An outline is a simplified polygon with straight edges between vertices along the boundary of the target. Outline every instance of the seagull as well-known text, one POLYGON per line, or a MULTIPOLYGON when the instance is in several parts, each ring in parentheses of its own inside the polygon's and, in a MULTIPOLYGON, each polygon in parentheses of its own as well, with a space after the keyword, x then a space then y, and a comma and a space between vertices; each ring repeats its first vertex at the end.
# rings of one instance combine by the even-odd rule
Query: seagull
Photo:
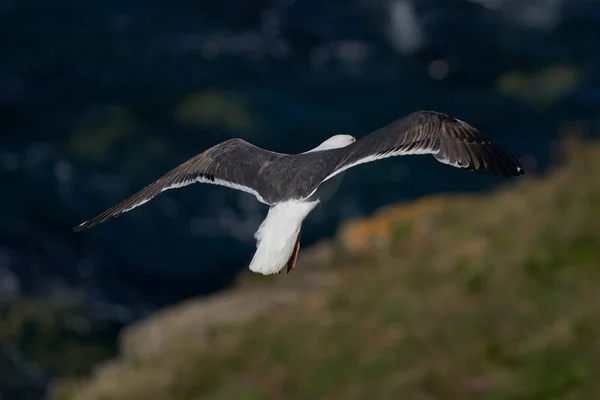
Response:
POLYGON ((524 170, 516 159, 486 138, 480 131, 466 123, 449 115, 432 111, 416 111, 385 126, 357 140, 353 136, 344 134, 334 135, 311 150, 298 154, 283 154, 258 147, 239 138, 226 140, 189 159, 125 200, 72 229, 78 231, 96 226, 144 204, 162 192, 200 182, 228 187, 252 194, 260 202, 269 206, 268 212, 255 234, 256 250, 248 268, 253 272, 268 275, 281 272, 285 266, 288 273, 295 268, 300 246, 303 221, 318 205, 330 198, 339 185, 346 170, 358 165, 394 156, 430 154, 441 163, 477 172, 511 177, 524 174, 524 170))

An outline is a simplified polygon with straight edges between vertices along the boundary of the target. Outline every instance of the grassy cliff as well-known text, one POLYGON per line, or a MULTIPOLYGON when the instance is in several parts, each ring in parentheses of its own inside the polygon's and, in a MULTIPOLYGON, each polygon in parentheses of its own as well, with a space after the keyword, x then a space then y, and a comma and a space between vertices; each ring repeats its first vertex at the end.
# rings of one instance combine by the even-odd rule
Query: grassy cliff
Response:
POLYGON ((336 239, 306 252, 292 275, 244 278, 236 290, 205 300, 196 300, 166 310, 128 329, 121 337, 121 356, 98 368, 90 378, 57 382, 50 393, 53 400, 183 399, 423 399, 595 399, 600 389, 600 144, 569 143, 565 163, 542 178, 526 176, 491 194, 434 198, 411 206, 400 205, 383 211, 373 218, 344 226, 336 239))

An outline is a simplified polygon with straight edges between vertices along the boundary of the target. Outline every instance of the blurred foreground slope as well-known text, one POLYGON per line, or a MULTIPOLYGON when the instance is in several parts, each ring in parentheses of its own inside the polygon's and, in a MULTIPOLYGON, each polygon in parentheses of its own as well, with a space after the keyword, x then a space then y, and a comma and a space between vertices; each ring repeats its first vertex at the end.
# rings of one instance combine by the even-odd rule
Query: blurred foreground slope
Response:
POLYGON ((51 397, 55 400, 78 399, 313 399, 318 398, 439 399, 598 399, 600 354, 600 296, 600 143, 567 142, 565 161, 543 178, 526 176, 493 193, 473 196, 445 196, 409 206, 395 206, 368 221, 358 221, 343 227, 336 240, 306 250, 293 274, 267 278, 252 275, 231 292, 207 299, 188 302, 164 311, 126 330, 122 336, 120 357, 98 367, 91 378, 62 380, 53 385, 51 397), (352 235, 364 235, 361 241, 352 235))

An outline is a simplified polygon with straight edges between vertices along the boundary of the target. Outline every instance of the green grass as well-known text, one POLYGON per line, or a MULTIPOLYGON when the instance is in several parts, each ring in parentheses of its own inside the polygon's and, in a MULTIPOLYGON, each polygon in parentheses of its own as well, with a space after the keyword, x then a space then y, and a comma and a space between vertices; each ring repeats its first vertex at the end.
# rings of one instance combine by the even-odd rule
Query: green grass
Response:
POLYGON ((83 300, 77 294, 63 290, 57 290, 47 299, 19 297, 0 301, 0 348, 3 353, 0 359, 0 385, 9 395, 22 396, 36 383, 42 384, 46 376, 59 376, 85 373, 93 365, 116 353, 116 346, 106 343, 106 329, 103 324, 93 318, 90 310, 83 306, 83 300), (18 349, 25 357, 20 358, 12 353, 12 349, 18 349))
MULTIPOLYGON (((567 166, 540 180, 527 176, 495 193, 477 196, 454 196, 434 219, 428 235, 414 235, 407 225, 397 227, 392 249, 355 260, 344 256, 344 265, 328 269, 338 277, 334 286, 308 291, 303 301, 242 326, 213 327, 209 347, 188 340, 164 357, 133 364, 124 359, 114 377, 101 376, 54 393, 54 399, 170 399, 175 400, 220 399, 381 399, 428 400, 435 399, 586 400, 600 398, 600 195, 600 148, 599 144, 571 144, 569 154, 580 153, 568 159, 567 166)), ((299 278, 292 274, 261 285, 299 278)), ((310 269, 312 265, 300 265, 296 273, 310 269)))

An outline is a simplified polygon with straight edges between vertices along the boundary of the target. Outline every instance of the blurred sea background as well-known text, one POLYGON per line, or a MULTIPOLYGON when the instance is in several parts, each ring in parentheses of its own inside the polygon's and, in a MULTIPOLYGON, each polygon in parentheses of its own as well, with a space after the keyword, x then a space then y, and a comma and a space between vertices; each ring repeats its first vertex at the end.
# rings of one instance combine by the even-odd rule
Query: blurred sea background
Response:
MULTIPOLYGON (((266 213, 266 207, 247 194, 208 185, 196 185, 163 194, 145 206, 90 231, 74 234, 70 228, 116 203, 190 157, 219 142, 237 136, 263 148, 290 153, 307 151, 335 133, 348 133, 358 138, 413 111, 425 109, 448 113, 473 125, 519 159, 530 176, 545 174, 548 166, 562 160, 559 141, 567 126, 584 126, 592 134, 600 129, 600 1, 586 0, 276 0, 22 1, 0 1, 0 183, 0 399, 39 399, 56 377, 90 374, 92 367, 116 354, 121 328, 188 299, 201 298, 232 287, 242 278, 255 248, 254 233, 266 213)), ((441 165, 430 157, 399 157, 351 169, 333 200, 316 210, 303 225, 303 250, 335 236, 342 222, 364 217, 385 206, 440 193, 479 193, 506 183, 504 179, 478 175, 441 165)), ((243 398, 291 398, 277 395, 243 398)), ((540 397, 493 397, 547 399, 540 397)))

